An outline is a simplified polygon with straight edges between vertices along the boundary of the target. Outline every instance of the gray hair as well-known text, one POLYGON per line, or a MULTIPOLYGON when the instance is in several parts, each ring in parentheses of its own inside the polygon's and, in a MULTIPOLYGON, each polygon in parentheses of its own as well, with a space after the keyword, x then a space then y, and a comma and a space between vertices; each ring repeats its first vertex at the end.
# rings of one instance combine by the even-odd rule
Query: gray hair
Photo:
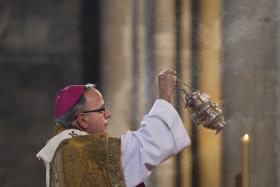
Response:
POLYGON ((86 100, 84 94, 86 92, 91 89, 95 88, 96 86, 95 84, 91 84, 87 83, 87 84, 83 86, 85 86, 85 89, 83 93, 80 97, 76 104, 67 112, 60 117, 59 118, 55 118, 55 122, 62 125, 67 126, 73 125, 72 124, 78 114, 84 110, 84 106, 86 102, 86 100))

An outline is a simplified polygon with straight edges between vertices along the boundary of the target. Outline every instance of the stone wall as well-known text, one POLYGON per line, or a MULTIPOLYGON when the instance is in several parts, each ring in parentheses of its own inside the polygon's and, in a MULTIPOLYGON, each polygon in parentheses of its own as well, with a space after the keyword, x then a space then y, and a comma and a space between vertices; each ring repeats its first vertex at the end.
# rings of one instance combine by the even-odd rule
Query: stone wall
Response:
POLYGON ((56 91, 68 84, 73 84, 78 83, 81 79, 79 18, 80 14, 80 5, 79 1, 63 1, 26 0, 22 1, 14 0, 4 0, 0 2, 0 84, 2 84, 0 102, 0 150, 1 154, 0 159, 0 185, 5 187, 20 186, 43 186, 45 183, 45 170, 42 161, 38 161, 35 156, 36 154, 50 136, 53 123, 53 107, 56 91))
POLYGON ((224 67, 223 74, 223 95, 226 118, 229 122, 228 128, 225 129, 223 136, 223 186, 234 187, 238 183, 236 180, 241 172, 242 166, 242 149, 240 140, 243 133, 250 133, 252 141, 250 147, 250 186, 258 187, 267 186, 280 186, 279 177, 277 177, 279 154, 279 139, 277 133, 279 122, 279 59, 278 55, 279 51, 279 15, 275 14, 279 11, 279 2, 271 0, 250 1, 224 1, 223 48, 223 63, 224 67))

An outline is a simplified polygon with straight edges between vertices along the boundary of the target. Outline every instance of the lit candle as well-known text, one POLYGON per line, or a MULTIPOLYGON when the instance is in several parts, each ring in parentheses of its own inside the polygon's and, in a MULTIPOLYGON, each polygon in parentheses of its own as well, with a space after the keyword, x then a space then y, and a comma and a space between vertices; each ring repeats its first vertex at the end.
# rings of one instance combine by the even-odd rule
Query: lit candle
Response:
POLYGON ((242 162, 242 187, 249 187, 249 148, 250 138, 248 134, 244 134, 242 138, 243 149, 242 162))

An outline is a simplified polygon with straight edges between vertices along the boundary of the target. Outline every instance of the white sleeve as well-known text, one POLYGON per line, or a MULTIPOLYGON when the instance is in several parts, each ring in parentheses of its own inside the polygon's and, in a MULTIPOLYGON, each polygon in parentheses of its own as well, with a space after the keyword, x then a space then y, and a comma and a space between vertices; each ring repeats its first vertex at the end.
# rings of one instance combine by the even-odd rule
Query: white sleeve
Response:
POLYGON ((161 99, 157 99, 149 113, 145 115, 141 123, 141 127, 136 131, 128 131, 121 139, 122 143, 121 147, 122 151, 122 163, 126 184, 128 187, 135 186, 144 181, 145 178, 150 174, 153 169, 165 160, 181 151, 184 148, 190 144, 190 139, 186 131, 179 115, 172 105, 166 101, 161 99))

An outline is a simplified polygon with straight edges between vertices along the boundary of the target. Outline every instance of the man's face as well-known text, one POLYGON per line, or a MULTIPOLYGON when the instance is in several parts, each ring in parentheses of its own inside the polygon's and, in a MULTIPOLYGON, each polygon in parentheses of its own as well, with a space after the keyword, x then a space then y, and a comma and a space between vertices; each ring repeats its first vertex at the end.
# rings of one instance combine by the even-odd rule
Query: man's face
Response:
MULTIPOLYGON (((108 120, 111 116, 113 114, 107 110, 102 110, 104 111, 94 112, 84 113, 83 116, 82 126, 85 130, 87 132, 91 134, 102 133, 108 133, 108 120)), ((85 95, 86 102, 84 111, 89 111, 99 109, 101 108, 105 108, 105 104, 102 95, 96 88, 88 90, 84 95, 85 95)))

